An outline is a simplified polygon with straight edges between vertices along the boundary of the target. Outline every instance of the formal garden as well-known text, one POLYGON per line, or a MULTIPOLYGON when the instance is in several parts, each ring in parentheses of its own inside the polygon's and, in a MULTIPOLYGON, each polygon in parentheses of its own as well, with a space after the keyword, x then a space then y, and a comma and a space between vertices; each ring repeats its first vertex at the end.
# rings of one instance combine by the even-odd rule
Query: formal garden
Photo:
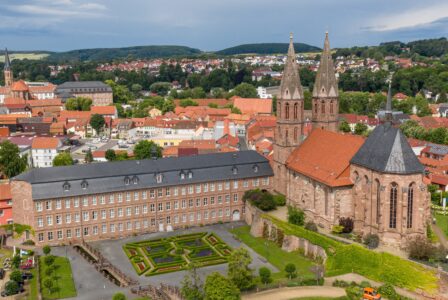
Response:
POLYGON ((188 269, 192 263, 200 267, 228 263, 228 258, 232 252, 232 249, 214 233, 202 232, 183 235, 143 241, 126 244, 122 247, 138 275, 150 276, 188 269))

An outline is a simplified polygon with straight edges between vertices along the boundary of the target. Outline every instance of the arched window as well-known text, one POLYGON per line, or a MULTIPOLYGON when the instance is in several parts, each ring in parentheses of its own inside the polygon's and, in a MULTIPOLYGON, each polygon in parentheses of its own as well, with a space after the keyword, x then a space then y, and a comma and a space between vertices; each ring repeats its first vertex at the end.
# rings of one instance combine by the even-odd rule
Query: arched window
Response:
POLYGON ((333 101, 330 101, 330 113, 333 114, 334 112, 334 105, 333 101))
POLYGON ((315 101, 314 104, 314 110, 317 115, 318 112, 318 101, 315 101))
POLYGON ((285 106, 285 119, 288 120, 289 118, 289 103, 286 103, 285 106))
POLYGON ((380 222, 381 213, 380 209, 381 205, 380 196, 381 188, 380 183, 376 178, 375 182, 376 196, 376 223, 379 224, 380 222))
POLYGON ((287 128, 285 131, 285 139, 287 143, 288 141, 288 139, 289 133, 287 128))
POLYGON ((298 118, 298 103, 295 103, 294 106, 294 119, 297 120, 298 118))
POLYGON ((356 170, 354 173, 354 177, 355 185, 359 180, 359 174, 356 170))
POLYGON ((412 228, 413 218, 413 209, 414 191, 414 184, 410 184, 409 187, 408 192, 407 215, 407 228, 412 228))
POLYGON ((325 101, 322 101, 321 104, 321 113, 324 114, 325 112, 325 101))
POLYGON ((397 217, 397 200, 398 186, 396 183, 392 183, 390 189, 390 213, 389 228, 396 228, 397 224, 396 225, 397 217))
POLYGON ((298 129, 296 126, 294 129, 294 139, 297 143, 298 139, 298 129))

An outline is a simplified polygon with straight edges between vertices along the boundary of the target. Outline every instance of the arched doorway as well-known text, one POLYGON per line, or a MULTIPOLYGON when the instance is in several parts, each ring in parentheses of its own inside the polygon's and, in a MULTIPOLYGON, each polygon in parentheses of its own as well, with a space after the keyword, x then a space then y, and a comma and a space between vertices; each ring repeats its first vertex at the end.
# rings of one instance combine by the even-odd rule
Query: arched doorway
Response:
POLYGON ((240 219, 240 211, 238 210, 234 210, 232 216, 232 220, 235 221, 239 221, 240 219))

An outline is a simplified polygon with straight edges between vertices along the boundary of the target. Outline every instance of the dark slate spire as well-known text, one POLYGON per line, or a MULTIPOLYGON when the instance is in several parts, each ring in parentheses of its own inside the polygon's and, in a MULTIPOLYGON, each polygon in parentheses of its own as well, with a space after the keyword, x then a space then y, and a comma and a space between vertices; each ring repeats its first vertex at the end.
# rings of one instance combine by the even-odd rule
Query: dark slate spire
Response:
POLYGON ((326 32, 324 47, 321 57, 320 64, 317 72, 314 86, 313 91, 313 97, 319 98, 324 97, 338 97, 338 88, 334 65, 332 59, 331 52, 328 35, 328 32, 326 32))
POLYGON ((392 106, 392 95, 391 86, 392 78, 389 83, 388 93, 387 98, 385 114, 385 121, 387 122, 391 122, 393 121, 392 106))
POLYGON ((10 70, 11 63, 10 62, 9 56, 7 48, 5 48, 5 55, 4 66, 4 70, 10 70))
POLYGON ((283 75, 281 82, 280 89, 280 99, 303 99, 303 92, 300 80, 298 65, 297 66, 296 58, 293 41, 293 35, 291 32, 290 36, 290 40, 286 63, 285 64, 283 75))

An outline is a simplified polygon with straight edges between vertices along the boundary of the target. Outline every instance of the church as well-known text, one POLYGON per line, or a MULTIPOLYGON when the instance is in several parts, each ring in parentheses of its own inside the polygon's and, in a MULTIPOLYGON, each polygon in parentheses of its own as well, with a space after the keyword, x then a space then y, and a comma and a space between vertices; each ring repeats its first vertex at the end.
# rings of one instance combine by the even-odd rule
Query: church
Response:
POLYGON ((300 81, 299 72, 291 34, 289 47, 277 103, 277 121, 272 165, 275 173, 274 188, 277 192, 285 195, 288 204, 303 209, 308 220, 312 220, 323 230, 330 231, 333 225, 338 225, 340 218, 351 218, 354 222, 354 232, 362 235, 377 234, 382 244, 404 248, 409 239, 418 236, 426 236, 426 229, 430 216, 430 197, 424 181, 424 168, 416 157, 403 133, 393 124, 390 86, 386 108, 386 116, 367 138, 338 132, 339 122, 339 101, 338 86, 327 33, 325 37, 324 47, 314 85, 312 96, 311 114, 312 131, 305 139, 304 129, 308 121, 305 117, 303 89, 300 81))

